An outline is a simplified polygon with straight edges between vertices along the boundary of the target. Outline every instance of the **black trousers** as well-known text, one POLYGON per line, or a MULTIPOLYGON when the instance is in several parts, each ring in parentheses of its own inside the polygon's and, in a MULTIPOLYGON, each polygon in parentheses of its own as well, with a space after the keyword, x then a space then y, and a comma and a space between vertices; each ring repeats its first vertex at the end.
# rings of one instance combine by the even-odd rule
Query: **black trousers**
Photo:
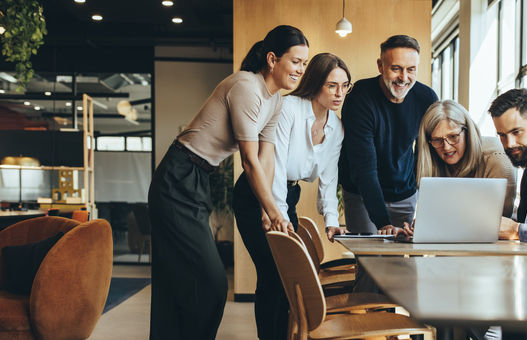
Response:
POLYGON ((172 145, 154 174, 149 192, 149 206, 152 229, 152 291, 150 340, 196 339, 214 340, 221 321, 227 296, 228 284, 223 264, 219 257, 209 225, 209 217, 212 210, 212 204, 210 199, 209 174, 189 161, 188 156, 172 145))
MULTIPOLYGON (((259 340, 281 340, 287 338, 289 303, 264 232, 262 228, 260 205, 254 194, 244 173, 242 173, 234 188, 233 195, 233 207, 239 232, 256 268, 257 276, 257 282, 255 306, 255 316, 259 340)), ((298 227, 298 220, 296 212, 296 205, 300 197, 301 186, 297 185, 288 189, 287 203, 289 207, 288 212, 289 217, 296 231, 298 227)))

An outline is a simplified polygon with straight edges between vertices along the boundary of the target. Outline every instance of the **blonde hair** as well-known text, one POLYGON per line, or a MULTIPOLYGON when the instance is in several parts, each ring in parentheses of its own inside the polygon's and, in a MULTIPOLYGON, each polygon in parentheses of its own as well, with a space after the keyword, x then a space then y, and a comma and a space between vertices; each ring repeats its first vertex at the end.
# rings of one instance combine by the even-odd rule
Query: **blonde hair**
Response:
POLYGON ((442 100, 431 105, 425 114, 421 122, 417 144, 418 150, 417 173, 417 186, 419 186, 421 177, 466 177, 474 171, 483 160, 482 143, 481 135, 479 129, 463 106, 451 100, 442 100), (455 126, 465 129, 461 138, 465 138, 466 148, 463 157, 458 163, 459 167, 456 173, 450 174, 447 168, 447 164, 443 161, 430 143, 431 134, 442 121, 448 121, 451 127, 455 126))

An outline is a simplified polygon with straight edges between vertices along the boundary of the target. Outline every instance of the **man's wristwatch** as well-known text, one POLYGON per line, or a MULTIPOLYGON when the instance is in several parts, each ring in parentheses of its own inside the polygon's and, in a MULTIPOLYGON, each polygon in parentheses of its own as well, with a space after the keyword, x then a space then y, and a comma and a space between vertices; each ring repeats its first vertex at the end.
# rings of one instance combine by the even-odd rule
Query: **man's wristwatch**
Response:
POLYGON ((329 227, 326 226, 325 228, 325 232, 328 233, 329 227))

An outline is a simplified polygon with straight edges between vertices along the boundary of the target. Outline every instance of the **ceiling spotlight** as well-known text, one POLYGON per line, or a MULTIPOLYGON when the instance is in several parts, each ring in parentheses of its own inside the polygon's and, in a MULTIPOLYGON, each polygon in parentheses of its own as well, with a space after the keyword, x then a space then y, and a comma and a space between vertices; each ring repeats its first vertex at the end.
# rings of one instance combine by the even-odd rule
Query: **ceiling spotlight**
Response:
POLYGON ((50 92, 45 92, 44 94, 47 96, 51 96, 52 93, 50 92))
POLYGON ((38 110, 42 109, 38 106, 35 106, 34 109, 38 111, 38 110))
POLYGON ((99 21, 103 19, 104 18, 100 15, 93 15, 92 18, 94 20, 99 21))
POLYGON ((164 1, 161 3, 165 6, 172 6, 173 4, 173 2, 171 1, 164 1))
POLYGON ((65 105, 69 107, 73 105, 72 104, 71 102, 66 102, 65 105))
POLYGON ((83 109, 83 107, 82 106, 78 106, 77 109, 77 110, 82 111, 83 109))
POLYGON ((177 23, 181 23, 184 21, 180 18, 174 18, 173 17, 172 22, 177 23))
POLYGON ((29 106, 30 104, 30 102, 26 101, 25 100, 24 105, 29 106))
POLYGON ((85 0, 74 0, 75 2, 80 3, 85 3, 85 0))
POLYGON ((345 9, 345 0, 343 0, 343 18, 337 23, 335 32, 339 34, 341 37, 345 37, 347 34, 352 32, 352 24, 346 19, 344 15, 345 9))

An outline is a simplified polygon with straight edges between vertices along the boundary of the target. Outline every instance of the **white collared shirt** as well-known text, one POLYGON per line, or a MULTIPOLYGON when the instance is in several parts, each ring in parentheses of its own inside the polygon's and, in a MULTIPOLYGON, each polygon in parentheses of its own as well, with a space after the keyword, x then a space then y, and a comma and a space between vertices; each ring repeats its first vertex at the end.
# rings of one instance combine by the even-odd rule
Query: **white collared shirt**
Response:
POLYGON ((284 217, 289 220, 287 213, 288 207, 286 202, 287 192, 287 181, 303 180, 309 182, 313 182, 319 177, 319 187, 317 199, 317 208, 319 213, 324 216, 326 226, 339 227, 338 199, 336 195, 338 176, 338 162, 344 136, 343 126, 337 115, 330 110, 327 122, 324 128, 325 138, 321 144, 313 146, 311 135, 311 129, 315 120, 311 101, 294 96, 286 96, 283 100, 282 113, 276 131, 275 156, 275 172, 273 184, 273 195, 284 217))

